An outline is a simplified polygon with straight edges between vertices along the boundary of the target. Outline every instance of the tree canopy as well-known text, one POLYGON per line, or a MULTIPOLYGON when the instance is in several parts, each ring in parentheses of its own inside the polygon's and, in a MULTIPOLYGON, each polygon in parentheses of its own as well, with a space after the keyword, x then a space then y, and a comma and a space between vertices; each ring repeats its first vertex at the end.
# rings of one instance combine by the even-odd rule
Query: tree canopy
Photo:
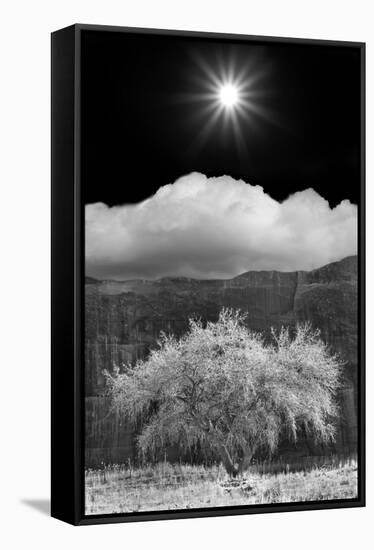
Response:
POLYGON ((127 365, 121 373, 117 370, 112 376, 107 372, 108 388, 117 414, 123 414, 135 424, 142 426, 138 439, 139 451, 145 455, 153 455, 173 444, 177 444, 184 450, 199 444, 207 445, 233 477, 247 469, 253 456, 258 452, 275 453, 281 439, 286 437, 295 441, 302 430, 317 442, 328 442, 334 439, 334 418, 337 414, 335 395, 339 382, 341 363, 320 338, 320 334, 309 325, 297 325, 293 334, 286 328, 271 331, 270 341, 266 341, 262 335, 249 330, 245 324, 245 315, 238 311, 223 309, 216 323, 190 319, 188 332, 178 340, 172 335, 162 334, 157 349, 152 350, 147 359, 140 361, 134 366, 127 365))

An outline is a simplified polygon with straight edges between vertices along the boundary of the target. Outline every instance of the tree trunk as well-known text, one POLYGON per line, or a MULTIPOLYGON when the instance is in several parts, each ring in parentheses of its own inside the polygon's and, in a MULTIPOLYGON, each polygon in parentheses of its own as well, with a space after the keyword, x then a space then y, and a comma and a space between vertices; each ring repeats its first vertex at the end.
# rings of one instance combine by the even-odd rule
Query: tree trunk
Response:
POLYGON ((240 462, 238 470, 238 473, 241 474, 246 471, 249 467, 253 456, 253 450, 249 447, 247 447, 244 452, 243 456, 240 462))
POLYGON ((247 447, 243 452, 243 456, 238 462, 238 464, 235 464, 227 448, 224 444, 220 443, 216 445, 219 455, 226 470, 229 475, 234 478, 243 473, 249 468, 252 458, 254 453, 251 447, 247 447))
POLYGON ((243 456, 235 463, 230 453, 222 439, 215 434, 211 422, 210 427, 206 432, 210 441, 211 445, 216 448, 223 464, 227 472, 231 477, 236 478, 240 474, 241 474, 249 468, 250 464, 252 458, 254 453, 254 449, 248 445, 243 449, 243 456))
POLYGON ((238 475, 239 471, 237 467, 234 463, 232 459, 230 454, 225 445, 221 444, 220 444, 216 446, 223 464, 227 472, 231 477, 235 477, 238 475))

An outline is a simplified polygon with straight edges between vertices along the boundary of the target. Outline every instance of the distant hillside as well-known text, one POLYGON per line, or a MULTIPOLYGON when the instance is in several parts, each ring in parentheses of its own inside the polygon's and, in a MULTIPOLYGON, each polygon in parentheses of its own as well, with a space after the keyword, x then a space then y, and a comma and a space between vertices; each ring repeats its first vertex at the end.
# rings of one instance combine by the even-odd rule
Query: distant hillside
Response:
POLYGON ((86 280, 86 364, 85 371, 86 385, 88 424, 87 450, 89 459, 94 462, 99 455, 118 460, 123 453, 131 454, 132 450, 128 448, 128 439, 113 424, 114 420, 101 421, 107 413, 102 394, 104 383, 102 371, 145 357, 156 343, 161 331, 172 332, 177 335, 184 334, 190 316, 216 321, 221 307, 239 308, 247 313, 247 324, 251 329, 266 332, 272 327, 293 326, 298 322, 310 321, 314 327, 320 329, 322 337, 346 362, 344 387, 341 392, 342 416, 337 445, 340 450, 354 446, 357 439, 356 405, 357 397, 357 256, 352 256, 308 272, 249 271, 229 280, 200 280, 184 278, 166 278, 158 280, 106 281, 86 280))
POLYGON ((85 284, 99 284, 97 283, 101 282, 96 279, 92 277, 86 276, 85 279, 85 284))

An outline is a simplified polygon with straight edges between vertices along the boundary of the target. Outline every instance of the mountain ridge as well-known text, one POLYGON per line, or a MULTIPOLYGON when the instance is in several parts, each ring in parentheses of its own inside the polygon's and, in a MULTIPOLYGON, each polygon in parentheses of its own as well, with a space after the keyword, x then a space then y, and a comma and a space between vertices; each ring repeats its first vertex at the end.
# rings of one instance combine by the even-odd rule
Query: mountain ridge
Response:
POLYGON ((88 284, 113 283, 125 283, 145 281, 150 282, 159 282, 165 280, 171 281, 175 280, 198 281, 227 281, 242 277, 249 273, 280 273, 284 274, 295 273, 309 273, 323 269, 332 266, 344 265, 353 261, 357 262, 357 255, 350 255, 336 261, 325 264, 319 267, 308 270, 288 270, 284 271, 271 269, 267 270, 263 269, 261 270, 248 270, 229 278, 207 278, 205 279, 192 277, 178 276, 168 276, 152 279, 137 277, 139 278, 121 279, 100 279, 90 276, 85 276, 85 283, 88 284))

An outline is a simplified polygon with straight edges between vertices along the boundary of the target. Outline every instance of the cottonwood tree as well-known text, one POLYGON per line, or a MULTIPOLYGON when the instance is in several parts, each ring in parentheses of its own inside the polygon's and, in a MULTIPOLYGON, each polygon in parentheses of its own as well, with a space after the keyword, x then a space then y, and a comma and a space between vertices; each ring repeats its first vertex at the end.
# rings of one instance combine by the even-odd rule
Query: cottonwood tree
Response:
POLYGON ((256 452, 275 453, 281 438, 287 437, 295 441, 302 430, 316 441, 326 442, 334 438, 333 418, 338 413, 334 396, 339 383, 340 364, 336 356, 329 353, 319 334, 308 325, 298 325, 292 338, 287 328, 271 332, 271 341, 266 343, 261 335, 251 331, 245 326, 245 316, 239 311, 223 309, 217 322, 208 322, 205 326, 201 321, 190 319, 188 332, 178 340, 174 336, 162 334, 158 348, 152 351, 147 359, 139 362, 134 367, 126 366, 124 372, 107 376, 109 391, 117 414, 124 414, 135 424, 142 426, 138 441, 139 451, 145 455, 153 455, 175 443, 184 450, 200 443, 208 446, 223 464, 230 475, 234 477, 247 469, 256 452))

